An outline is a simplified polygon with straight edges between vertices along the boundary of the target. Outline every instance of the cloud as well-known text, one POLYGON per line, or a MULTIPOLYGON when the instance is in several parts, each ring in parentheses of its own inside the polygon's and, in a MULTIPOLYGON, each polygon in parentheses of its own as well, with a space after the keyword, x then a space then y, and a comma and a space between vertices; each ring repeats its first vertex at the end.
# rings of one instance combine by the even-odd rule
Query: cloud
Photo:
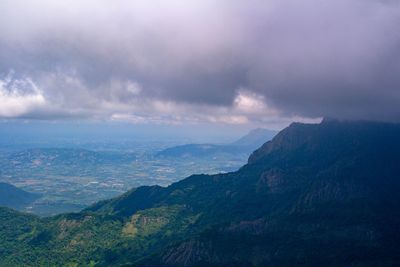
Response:
POLYGON ((42 93, 35 85, 30 79, 24 79, 12 80, 10 75, 0 80, 0 117, 15 117, 22 116, 36 109, 43 107, 47 103, 42 93))
POLYGON ((250 92, 251 91, 240 89, 238 93, 234 99, 233 104, 234 102, 234 107, 239 111, 244 112, 242 113, 255 114, 274 115, 278 115, 279 113, 278 111, 271 109, 266 105, 264 97, 260 95, 250 92))
POLYGON ((28 95, 10 94, 2 89, 2 103, 17 97, 26 104, 12 112, 3 107, 0 116, 43 118, 99 118, 128 119, 134 122, 162 121, 180 123, 195 122, 201 120, 222 123, 274 123, 294 119, 317 118, 325 116, 351 119, 400 120, 400 34, 398 30, 400 23, 400 4, 394 1, 372 0, 278 0, 164 1, 160 0, 138 1, 98 1, 2 0, 0 4, 0 74, 4 77, 11 69, 15 70, 15 78, 27 77, 41 90, 28 95))

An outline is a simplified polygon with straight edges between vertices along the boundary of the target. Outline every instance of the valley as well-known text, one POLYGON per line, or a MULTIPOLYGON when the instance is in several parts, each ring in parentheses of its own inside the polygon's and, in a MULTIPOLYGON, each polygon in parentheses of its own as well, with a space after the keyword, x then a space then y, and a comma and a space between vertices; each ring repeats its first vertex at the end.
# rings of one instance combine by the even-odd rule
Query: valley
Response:
POLYGON ((400 238, 398 230, 400 223, 399 204, 400 176, 400 124, 324 121, 320 124, 292 124, 251 154, 247 163, 236 171, 223 174, 207 175, 193 175, 165 187, 155 185, 138 187, 114 198, 98 202, 77 213, 66 213, 46 218, 42 218, 0 207, 0 266, 216 266, 330 266, 396 266, 400 263, 398 242, 400 238))
MULTIPOLYGON (((192 174, 205 174, 224 173, 234 171, 245 163, 250 152, 247 143, 246 150, 235 153, 226 153, 210 154, 206 156, 194 154, 190 157, 182 157, 178 158, 158 156, 159 152, 174 144, 158 142, 145 142, 115 143, 109 144, 104 143, 93 143, 55 147, 41 143, 39 148, 24 149, 9 147, 0 149, 0 182, 9 183, 29 192, 40 194, 42 197, 19 210, 43 216, 48 216, 66 212, 78 211, 100 200, 111 198, 119 195, 135 187, 146 185, 154 185, 167 186, 192 174)), ((255 138, 253 148, 260 142, 260 138, 255 138)))

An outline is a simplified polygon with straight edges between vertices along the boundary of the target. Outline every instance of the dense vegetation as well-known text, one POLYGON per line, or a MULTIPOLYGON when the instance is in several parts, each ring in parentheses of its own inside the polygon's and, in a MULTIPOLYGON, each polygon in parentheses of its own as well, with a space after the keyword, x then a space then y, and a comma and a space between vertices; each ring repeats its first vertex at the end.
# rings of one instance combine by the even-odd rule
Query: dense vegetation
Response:
POLYGON ((400 213, 400 125, 378 123, 326 121, 317 125, 293 124, 252 154, 248 163, 237 172, 213 175, 195 175, 164 188, 159 186, 139 187, 117 198, 101 202, 81 212, 42 219, 5 209, 0 209, 0 265, 44 266, 169 266, 389 266, 398 266, 400 262, 399 233, 400 213))

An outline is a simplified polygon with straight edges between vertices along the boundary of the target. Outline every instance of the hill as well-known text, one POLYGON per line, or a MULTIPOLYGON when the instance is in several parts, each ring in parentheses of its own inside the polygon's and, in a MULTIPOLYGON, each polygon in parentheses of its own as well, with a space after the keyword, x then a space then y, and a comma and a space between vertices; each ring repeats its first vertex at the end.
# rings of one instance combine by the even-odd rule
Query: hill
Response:
POLYGON ((0 209, 0 236, 4 241, 0 250, 0 265, 60 265, 71 264, 105 266, 398 266, 400 262, 399 234, 400 212, 400 125, 380 123, 324 121, 320 124, 292 124, 249 156, 249 163, 236 172, 213 175, 194 175, 165 188, 157 186, 139 187, 117 198, 100 202, 81 212, 42 219, 23 214, 11 215, 12 211, 0 209))
POLYGON ((229 154, 233 155, 244 154, 250 154, 254 150, 273 137, 277 133, 274 131, 260 128, 250 131, 249 133, 233 143, 221 145, 215 144, 189 144, 172 147, 166 149, 158 153, 157 156, 166 157, 214 157, 223 154, 229 154))
POLYGON ((2 207, 6 207, 21 210, 25 208, 25 207, 33 202, 40 197, 39 195, 27 192, 7 183, 0 182, 0 206, 2 207))

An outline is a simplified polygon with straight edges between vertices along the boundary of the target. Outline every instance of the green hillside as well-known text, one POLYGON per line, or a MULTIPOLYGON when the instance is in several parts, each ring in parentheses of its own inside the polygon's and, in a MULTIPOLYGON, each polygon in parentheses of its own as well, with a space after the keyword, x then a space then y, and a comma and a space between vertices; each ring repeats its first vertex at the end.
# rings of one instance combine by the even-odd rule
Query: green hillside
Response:
POLYGON ((194 175, 165 188, 157 186, 139 187, 117 198, 100 202, 81 212, 42 219, 4 209, 0 210, 0 235, 2 242, 0 252, 0 266, 92 266, 332 266, 395 266, 400 264, 399 232, 400 216, 400 125, 379 123, 325 121, 320 124, 293 124, 279 133, 273 140, 265 144, 250 156, 249 163, 236 172, 212 175, 194 175))

